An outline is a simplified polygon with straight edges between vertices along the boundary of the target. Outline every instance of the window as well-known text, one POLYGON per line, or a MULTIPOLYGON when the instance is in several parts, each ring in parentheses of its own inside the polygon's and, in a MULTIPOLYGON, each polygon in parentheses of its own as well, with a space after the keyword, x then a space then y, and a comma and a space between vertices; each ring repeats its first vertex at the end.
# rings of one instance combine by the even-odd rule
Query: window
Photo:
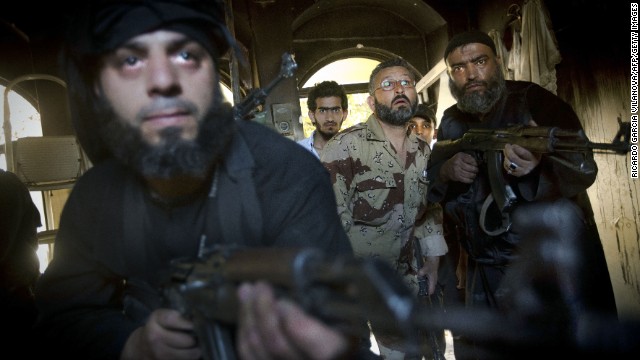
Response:
MULTIPOLYGON (((8 96, 11 114, 11 139, 15 139, 29 136, 42 136, 41 118, 39 112, 23 97, 14 91, 11 91, 8 96)), ((43 226, 37 229, 39 231, 44 230, 45 226, 44 211, 44 204, 41 192, 37 191, 31 191, 30 193, 33 201, 40 213, 43 226)), ((40 245, 37 253, 40 263, 40 270, 43 271, 48 264, 49 246, 45 245, 40 245)), ((4 128, 0 135, 0 168, 7 170, 7 165, 5 153, 5 144, 6 142, 4 128)), ((0 112, 4 115, 4 100, 0 104, 0 112)), ((0 90, 4 97, 6 87, 0 84, 0 90)))

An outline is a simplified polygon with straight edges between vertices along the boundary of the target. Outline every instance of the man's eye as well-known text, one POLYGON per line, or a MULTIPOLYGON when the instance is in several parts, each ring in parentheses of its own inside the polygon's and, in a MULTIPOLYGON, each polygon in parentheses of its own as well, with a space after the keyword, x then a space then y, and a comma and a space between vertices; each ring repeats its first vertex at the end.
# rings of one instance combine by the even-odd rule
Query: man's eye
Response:
POLYGON ((387 80, 383 81, 382 80, 381 87, 385 88, 387 87, 391 87, 392 84, 391 81, 387 80))
POLYGON ((323 114, 327 111, 325 109, 321 108, 320 110, 319 108, 319 113, 322 114, 323 114))
POLYGON ((486 59, 481 59, 477 61, 476 64, 481 65, 485 64, 486 63, 486 59))
POLYGON ((135 56, 128 56, 123 60, 123 64, 128 66, 132 66, 136 65, 139 61, 139 58, 135 56))
POLYGON ((410 84, 409 80, 400 80, 399 82, 401 86, 405 87, 409 85, 410 84))
POLYGON ((183 60, 187 61, 195 59, 192 53, 188 51, 182 51, 178 53, 178 57, 182 59, 183 60))

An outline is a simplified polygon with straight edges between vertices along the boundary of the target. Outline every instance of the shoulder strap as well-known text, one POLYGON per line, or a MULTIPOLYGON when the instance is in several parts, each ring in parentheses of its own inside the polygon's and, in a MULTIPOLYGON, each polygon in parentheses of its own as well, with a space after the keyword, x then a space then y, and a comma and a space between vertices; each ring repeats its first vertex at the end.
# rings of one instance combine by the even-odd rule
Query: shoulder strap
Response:
POLYGON ((218 188, 218 212, 223 236, 222 243, 238 245, 252 245, 260 243, 262 232, 262 216, 260 204, 258 200, 253 177, 253 173, 255 166, 255 161, 244 138, 241 133, 237 132, 233 139, 223 165, 219 167, 220 174, 218 188))

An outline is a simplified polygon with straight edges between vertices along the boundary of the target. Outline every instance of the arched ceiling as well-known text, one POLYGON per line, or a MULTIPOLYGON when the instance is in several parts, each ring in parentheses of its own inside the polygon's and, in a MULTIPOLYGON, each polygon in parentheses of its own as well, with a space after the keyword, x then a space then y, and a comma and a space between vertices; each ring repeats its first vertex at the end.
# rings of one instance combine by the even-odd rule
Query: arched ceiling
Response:
POLYGON ((331 62, 348 57, 363 57, 379 60, 383 60, 395 55, 403 56, 422 74, 426 73, 431 66, 429 42, 431 37, 443 34, 446 38, 446 22, 441 15, 423 1, 397 1, 393 2, 380 0, 320 0, 312 3, 295 18, 292 25, 293 37, 293 47, 296 54, 296 59, 300 65, 298 72, 298 83, 303 84, 319 69, 331 62))
MULTIPOLYGON (((375 0, 353 0, 349 1, 339 0, 322 0, 316 1, 294 20, 292 28, 294 34, 309 22, 320 18, 324 18, 329 22, 331 19, 330 15, 351 9, 355 9, 360 13, 362 17, 371 18, 375 17, 379 13, 386 13, 392 16, 404 19, 408 23, 412 24, 418 29, 426 34, 431 32, 446 24, 443 18, 432 8, 423 1, 401 1, 375 0)), ((372 28, 364 28, 363 31, 368 32, 372 28)))

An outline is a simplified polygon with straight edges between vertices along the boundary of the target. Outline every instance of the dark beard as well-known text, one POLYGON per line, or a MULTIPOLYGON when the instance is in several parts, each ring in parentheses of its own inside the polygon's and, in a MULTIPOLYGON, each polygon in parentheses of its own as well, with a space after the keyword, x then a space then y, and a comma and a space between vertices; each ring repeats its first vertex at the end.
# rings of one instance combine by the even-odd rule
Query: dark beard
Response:
POLYGON ((496 70, 495 75, 486 82, 486 89, 484 93, 481 93, 476 91, 466 94, 464 93, 464 87, 458 88, 451 78, 449 78, 449 87, 452 95, 457 101, 457 107, 462 111, 466 113, 477 114, 485 114, 490 111, 503 95, 506 90, 506 84, 504 76, 500 70, 496 70))
MULTIPOLYGON (((416 112, 418 103, 417 102, 413 103, 410 107, 403 106, 396 110, 393 110, 392 108, 380 103, 374 97, 375 105, 375 112, 378 118, 384 122, 393 125, 404 125, 412 118, 414 113, 416 112)), ((401 95, 401 96, 408 100, 407 96, 401 95)))
POLYGON ((188 141, 180 139, 180 130, 176 128, 165 128, 161 133, 163 140, 161 146, 151 146, 144 141, 139 128, 133 127, 125 121, 118 118, 110 107, 103 105, 104 109, 99 113, 104 114, 101 122, 100 131, 102 137, 113 155, 119 160, 139 174, 145 177, 161 178, 166 179, 181 175, 203 177, 208 174, 212 164, 221 158, 236 128, 230 105, 217 100, 211 106, 198 126, 198 134, 195 140, 188 141))

